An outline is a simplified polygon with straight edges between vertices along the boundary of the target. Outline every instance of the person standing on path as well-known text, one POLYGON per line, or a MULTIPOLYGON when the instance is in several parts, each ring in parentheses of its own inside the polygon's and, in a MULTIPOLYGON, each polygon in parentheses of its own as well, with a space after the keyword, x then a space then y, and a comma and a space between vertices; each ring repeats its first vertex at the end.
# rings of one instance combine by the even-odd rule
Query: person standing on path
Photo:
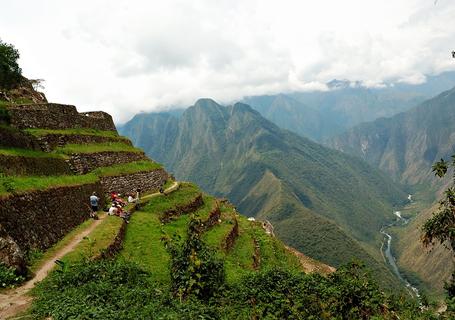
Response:
POLYGON ((91 196, 90 197, 90 203, 92 211, 91 217, 93 217, 95 216, 97 211, 98 211, 98 206, 100 198, 96 196, 96 192, 93 192, 91 196))

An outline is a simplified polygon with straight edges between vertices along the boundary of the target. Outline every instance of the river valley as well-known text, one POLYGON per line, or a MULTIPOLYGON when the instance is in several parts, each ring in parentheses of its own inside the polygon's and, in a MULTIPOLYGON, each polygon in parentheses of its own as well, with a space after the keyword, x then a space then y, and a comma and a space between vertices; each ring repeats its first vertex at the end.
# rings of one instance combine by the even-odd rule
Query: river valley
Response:
POLYGON ((393 237, 388 232, 388 228, 396 226, 404 226, 409 223, 409 219, 403 218, 400 211, 395 211, 394 214, 396 216, 396 220, 389 224, 382 227, 380 233, 384 235, 384 240, 381 247, 381 251, 391 268, 394 273, 402 283, 403 283, 410 295, 419 299, 420 295, 418 288, 414 287, 400 272, 398 267, 396 263, 396 260, 392 253, 391 246, 393 237))

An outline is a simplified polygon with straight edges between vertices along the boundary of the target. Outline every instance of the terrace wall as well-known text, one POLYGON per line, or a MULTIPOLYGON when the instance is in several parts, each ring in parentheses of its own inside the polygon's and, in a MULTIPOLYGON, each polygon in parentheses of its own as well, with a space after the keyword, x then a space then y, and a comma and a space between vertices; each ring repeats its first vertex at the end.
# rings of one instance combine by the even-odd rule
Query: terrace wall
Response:
POLYGON ((10 124, 14 127, 22 129, 31 128, 56 129, 88 128, 102 130, 110 130, 115 131, 116 129, 111 116, 104 112, 92 112, 78 113, 75 106, 51 103, 46 103, 42 104, 32 104, 13 106, 8 106, 8 111, 10 119, 10 124))
MULTIPOLYGON (((90 209, 89 204, 89 197, 95 190, 100 196, 103 192, 100 182, 74 186, 57 187, 41 191, 29 192, 17 195, 12 195, 0 198, 0 229, 4 229, 0 236, 0 243, 4 246, 0 248, 0 261, 9 264, 13 263, 17 269, 21 271, 21 259, 13 258, 12 252, 18 257, 29 249, 45 250, 60 240, 71 230, 89 218, 90 209), (14 248, 16 244, 22 252, 18 252, 14 248)), ((100 205, 104 205, 102 196, 101 201, 100 205)))
POLYGON ((7 175, 17 175, 21 176, 26 175, 38 176, 43 175, 70 175, 72 172, 66 161, 63 159, 47 157, 30 157, 2 155, 0 155, 0 170, 7 175))
POLYGON ((132 146, 131 141, 127 139, 99 136, 91 135, 69 134, 49 134, 37 137, 35 137, 40 146, 43 151, 49 152, 59 147, 63 147, 67 144, 85 144, 102 143, 117 142, 121 142, 127 145, 132 146))
POLYGON ((107 151, 103 152, 89 153, 72 154, 70 160, 69 158, 68 163, 72 171, 77 174, 85 174, 97 168, 102 167, 107 167, 118 164, 123 164, 142 160, 146 160, 149 158, 142 152, 134 152, 112 151, 107 151))
POLYGON ((143 191, 149 191, 157 189, 164 184, 169 177, 168 173, 163 169, 159 169, 151 171, 145 172, 141 172, 130 174, 115 176, 108 176, 100 178, 102 187, 106 192, 113 191, 123 194, 134 192, 138 188, 143 191))

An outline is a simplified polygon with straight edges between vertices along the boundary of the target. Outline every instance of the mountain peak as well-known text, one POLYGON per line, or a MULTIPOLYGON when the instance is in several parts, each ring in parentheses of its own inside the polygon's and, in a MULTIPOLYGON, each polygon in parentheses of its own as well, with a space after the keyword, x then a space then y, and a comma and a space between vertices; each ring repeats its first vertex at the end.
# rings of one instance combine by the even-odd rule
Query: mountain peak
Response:
POLYGON ((220 106, 217 102, 210 98, 199 98, 194 105, 196 107, 205 108, 203 109, 211 108, 209 109, 215 108, 219 108, 220 106))

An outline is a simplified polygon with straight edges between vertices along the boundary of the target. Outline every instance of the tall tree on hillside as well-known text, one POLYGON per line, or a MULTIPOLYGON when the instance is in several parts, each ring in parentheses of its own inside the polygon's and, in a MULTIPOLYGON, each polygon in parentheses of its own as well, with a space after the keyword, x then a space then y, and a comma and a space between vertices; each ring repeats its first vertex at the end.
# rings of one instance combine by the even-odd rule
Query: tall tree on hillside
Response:
POLYGON ((6 89, 10 89, 16 87, 23 79, 22 75, 22 71, 18 64, 19 54, 18 50, 12 45, 4 42, 0 38, 0 88, 6 89))
MULTIPOLYGON (((422 241, 426 247, 430 246, 437 242, 442 244, 447 243, 455 256, 455 155, 452 155, 452 162, 448 162, 443 159, 433 165, 432 169, 436 176, 443 178, 452 168, 454 171, 451 185, 446 189, 443 197, 440 201, 439 209, 433 215, 422 227, 423 233, 422 241)), ((446 288, 448 296, 448 312, 455 312, 455 271, 453 272, 451 282, 446 284, 445 288, 446 288)))

